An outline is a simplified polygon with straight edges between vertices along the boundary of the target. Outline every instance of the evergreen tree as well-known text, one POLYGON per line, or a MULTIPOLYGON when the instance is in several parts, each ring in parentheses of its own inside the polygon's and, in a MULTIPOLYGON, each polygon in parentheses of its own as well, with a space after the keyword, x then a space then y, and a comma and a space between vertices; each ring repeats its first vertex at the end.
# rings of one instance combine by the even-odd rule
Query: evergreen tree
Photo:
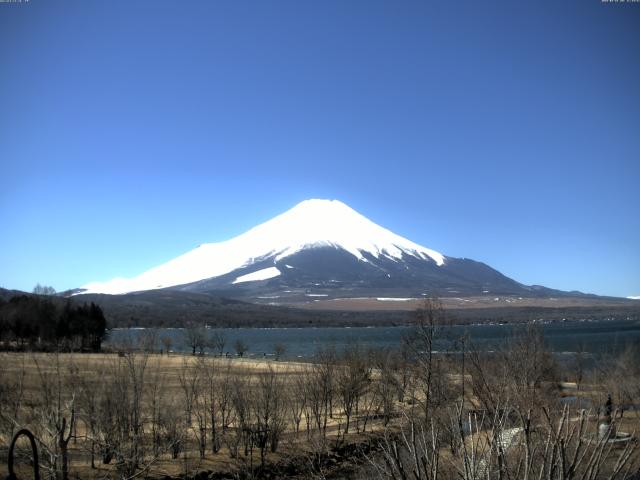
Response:
POLYGON ((27 344, 33 348, 44 349, 58 349, 62 345, 66 345, 69 349, 99 351, 106 336, 106 320, 101 307, 93 303, 89 304, 73 305, 69 299, 62 305, 50 298, 32 295, 19 295, 12 297, 8 302, 0 301, 0 341, 12 337, 16 339, 18 347, 22 348, 27 344))

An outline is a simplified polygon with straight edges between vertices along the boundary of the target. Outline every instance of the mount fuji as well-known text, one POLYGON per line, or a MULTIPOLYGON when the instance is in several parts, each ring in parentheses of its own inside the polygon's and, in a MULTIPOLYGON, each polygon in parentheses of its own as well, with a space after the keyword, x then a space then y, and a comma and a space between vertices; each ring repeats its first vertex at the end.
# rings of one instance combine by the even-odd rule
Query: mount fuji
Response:
POLYGON ((469 259, 450 257, 417 244, 374 223, 339 200, 305 200, 286 212, 227 241, 202 245, 168 262, 129 279, 118 278, 102 283, 91 283, 76 290, 75 294, 108 294, 115 295, 154 290, 165 290, 212 294, 255 302, 285 304, 344 298, 381 298, 395 300, 428 296, 459 297, 481 295, 515 295, 537 297, 561 294, 576 295, 536 286, 527 286, 509 278, 485 264, 469 259))

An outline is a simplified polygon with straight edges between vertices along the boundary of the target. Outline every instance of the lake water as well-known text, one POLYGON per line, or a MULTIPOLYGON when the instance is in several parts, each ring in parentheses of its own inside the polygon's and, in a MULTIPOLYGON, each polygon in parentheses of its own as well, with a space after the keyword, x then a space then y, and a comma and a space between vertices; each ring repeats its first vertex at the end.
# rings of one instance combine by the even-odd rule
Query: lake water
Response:
MULTIPOLYGON (((281 344, 286 348, 284 357, 291 359, 312 357, 318 350, 333 346, 339 351, 357 345, 364 348, 395 348, 400 346, 403 338, 411 334, 412 327, 337 327, 333 328, 256 328, 216 329, 224 334, 227 340, 225 350, 234 354, 233 343, 240 338, 250 347, 246 356, 253 357, 272 357, 275 344, 281 344)), ((631 320, 601 320, 595 321, 549 323, 541 326, 550 349, 560 355, 581 351, 598 355, 618 353, 630 345, 640 346, 640 322, 631 320)), ((510 325, 474 325, 448 327, 442 329, 443 339, 436 342, 436 350, 455 350, 451 339, 459 338, 466 333, 473 344, 484 350, 490 350, 502 344, 516 332, 525 327, 510 325)), ((105 346, 116 346, 126 340, 136 342, 139 336, 147 333, 146 329, 113 329, 110 334, 105 346)), ((183 329, 156 329, 155 334, 158 339, 169 335, 173 340, 172 351, 188 351, 183 329)))

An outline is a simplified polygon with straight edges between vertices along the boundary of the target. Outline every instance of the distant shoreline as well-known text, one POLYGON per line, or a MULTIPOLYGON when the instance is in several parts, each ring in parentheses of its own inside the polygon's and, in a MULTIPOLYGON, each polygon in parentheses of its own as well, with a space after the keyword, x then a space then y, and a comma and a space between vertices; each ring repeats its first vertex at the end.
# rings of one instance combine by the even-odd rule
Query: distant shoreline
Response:
MULTIPOLYGON (((628 318, 624 319, 610 318, 589 318, 587 319, 556 319, 548 320, 542 319, 525 322, 488 322, 466 323, 445 323, 438 325, 444 327, 471 327, 494 326, 517 326, 554 324, 563 323, 591 323, 595 322, 634 321, 640 321, 640 318, 628 318)), ((205 325, 204 328, 208 330, 238 330, 242 329, 253 330, 298 330, 315 329, 319 330, 326 329, 346 329, 361 328, 365 329, 384 328, 410 328, 416 325, 410 322, 406 324, 376 325, 359 325, 355 326, 347 325, 342 326, 338 325, 324 326, 258 326, 254 327, 250 326, 215 326, 205 325)), ((185 330, 189 328, 184 326, 168 327, 142 327, 133 326, 129 327, 114 327, 107 330, 110 331, 143 330, 159 329, 168 330, 185 330)))

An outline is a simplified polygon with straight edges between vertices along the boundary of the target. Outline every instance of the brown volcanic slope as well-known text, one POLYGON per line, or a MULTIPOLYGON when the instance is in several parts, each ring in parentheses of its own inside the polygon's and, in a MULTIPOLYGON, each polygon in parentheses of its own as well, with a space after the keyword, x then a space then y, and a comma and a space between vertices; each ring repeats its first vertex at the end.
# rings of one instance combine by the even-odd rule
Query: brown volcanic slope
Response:
MULTIPOLYGON (((445 309, 457 310, 466 309, 489 309, 526 307, 548 309, 577 308, 593 308, 636 307, 640 310, 640 301, 614 297, 599 297, 589 298, 579 297, 537 298, 513 296, 501 296, 488 295, 484 296, 458 297, 445 297, 439 299, 445 309)), ((299 308, 314 310, 349 311, 414 311, 422 304, 422 299, 417 298, 407 299, 353 298, 338 298, 336 299, 311 299, 307 302, 290 305, 299 308)))

